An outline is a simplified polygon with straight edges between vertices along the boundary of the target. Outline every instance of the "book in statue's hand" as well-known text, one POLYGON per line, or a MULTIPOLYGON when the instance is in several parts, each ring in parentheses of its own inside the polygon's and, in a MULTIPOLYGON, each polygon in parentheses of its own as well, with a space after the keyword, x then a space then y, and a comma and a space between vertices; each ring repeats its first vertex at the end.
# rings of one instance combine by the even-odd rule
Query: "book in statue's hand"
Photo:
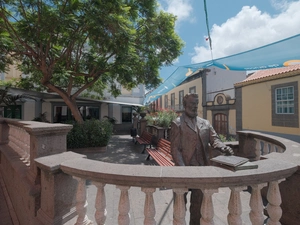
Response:
POLYGON ((216 162, 221 166, 226 168, 231 169, 235 171, 237 170, 252 169, 258 168, 258 165, 253 163, 249 162, 249 159, 242 157, 231 155, 233 156, 227 156, 221 155, 210 159, 215 162, 216 162))

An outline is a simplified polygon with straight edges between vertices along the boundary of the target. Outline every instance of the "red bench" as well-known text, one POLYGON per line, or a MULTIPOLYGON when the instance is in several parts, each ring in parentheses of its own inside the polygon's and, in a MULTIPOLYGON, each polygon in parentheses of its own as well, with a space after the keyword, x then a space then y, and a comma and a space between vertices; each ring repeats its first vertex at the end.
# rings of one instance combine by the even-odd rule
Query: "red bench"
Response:
POLYGON ((171 145, 170 141, 166 140, 167 139, 160 138, 157 144, 156 148, 148 148, 146 149, 149 155, 148 155, 147 159, 148 161, 150 157, 159 165, 162 166, 174 166, 175 164, 173 161, 171 153, 171 145))
POLYGON ((144 153, 147 145, 150 145, 150 149, 151 147, 153 135, 145 130, 145 131, 142 132, 141 136, 136 137, 135 140, 135 144, 138 143, 142 145, 144 145, 144 149, 143 149, 142 153, 144 153))

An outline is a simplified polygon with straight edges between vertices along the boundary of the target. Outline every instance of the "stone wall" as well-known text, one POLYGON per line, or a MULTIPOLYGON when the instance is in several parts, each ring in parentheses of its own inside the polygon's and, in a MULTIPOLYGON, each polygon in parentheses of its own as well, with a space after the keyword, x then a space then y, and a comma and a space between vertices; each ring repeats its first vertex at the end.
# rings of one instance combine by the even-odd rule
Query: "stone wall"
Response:
POLYGON ((0 118, 0 169, 4 182, 18 219, 21 225, 40 225, 41 223, 36 220, 37 213, 41 206, 41 171, 37 168, 34 159, 44 156, 51 155, 66 151, 66 136, 73 126, 69 125, 43 123, 31 121, 23 121, 0 118))

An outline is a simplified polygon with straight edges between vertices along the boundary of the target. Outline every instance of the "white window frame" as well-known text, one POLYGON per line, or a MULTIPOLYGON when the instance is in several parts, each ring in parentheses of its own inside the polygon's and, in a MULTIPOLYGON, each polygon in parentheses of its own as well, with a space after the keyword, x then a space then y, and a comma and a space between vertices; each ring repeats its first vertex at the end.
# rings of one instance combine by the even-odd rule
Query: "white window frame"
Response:
POLYGON ((277 114, 294 114, 295 112, 295 96, 294 86, 287 86, 285 87, 276 88, 275 91, 276 115, 277 114))

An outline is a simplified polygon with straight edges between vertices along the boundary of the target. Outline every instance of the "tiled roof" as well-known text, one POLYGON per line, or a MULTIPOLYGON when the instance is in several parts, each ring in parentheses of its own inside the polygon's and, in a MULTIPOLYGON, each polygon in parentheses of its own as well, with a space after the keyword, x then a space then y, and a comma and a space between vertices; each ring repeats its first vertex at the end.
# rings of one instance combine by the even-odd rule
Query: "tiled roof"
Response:
POLYGON ((294 72, 299 71, 299 75, 300 73, 300 64, 297 64, 286 67, 277 68, 262 70, 255 72, 247 78, 244 80, 236 84, 237 85, 247 83, 255 83, 264 78, 272 77, 278 75, 290 73, 296 71, 294 72))

